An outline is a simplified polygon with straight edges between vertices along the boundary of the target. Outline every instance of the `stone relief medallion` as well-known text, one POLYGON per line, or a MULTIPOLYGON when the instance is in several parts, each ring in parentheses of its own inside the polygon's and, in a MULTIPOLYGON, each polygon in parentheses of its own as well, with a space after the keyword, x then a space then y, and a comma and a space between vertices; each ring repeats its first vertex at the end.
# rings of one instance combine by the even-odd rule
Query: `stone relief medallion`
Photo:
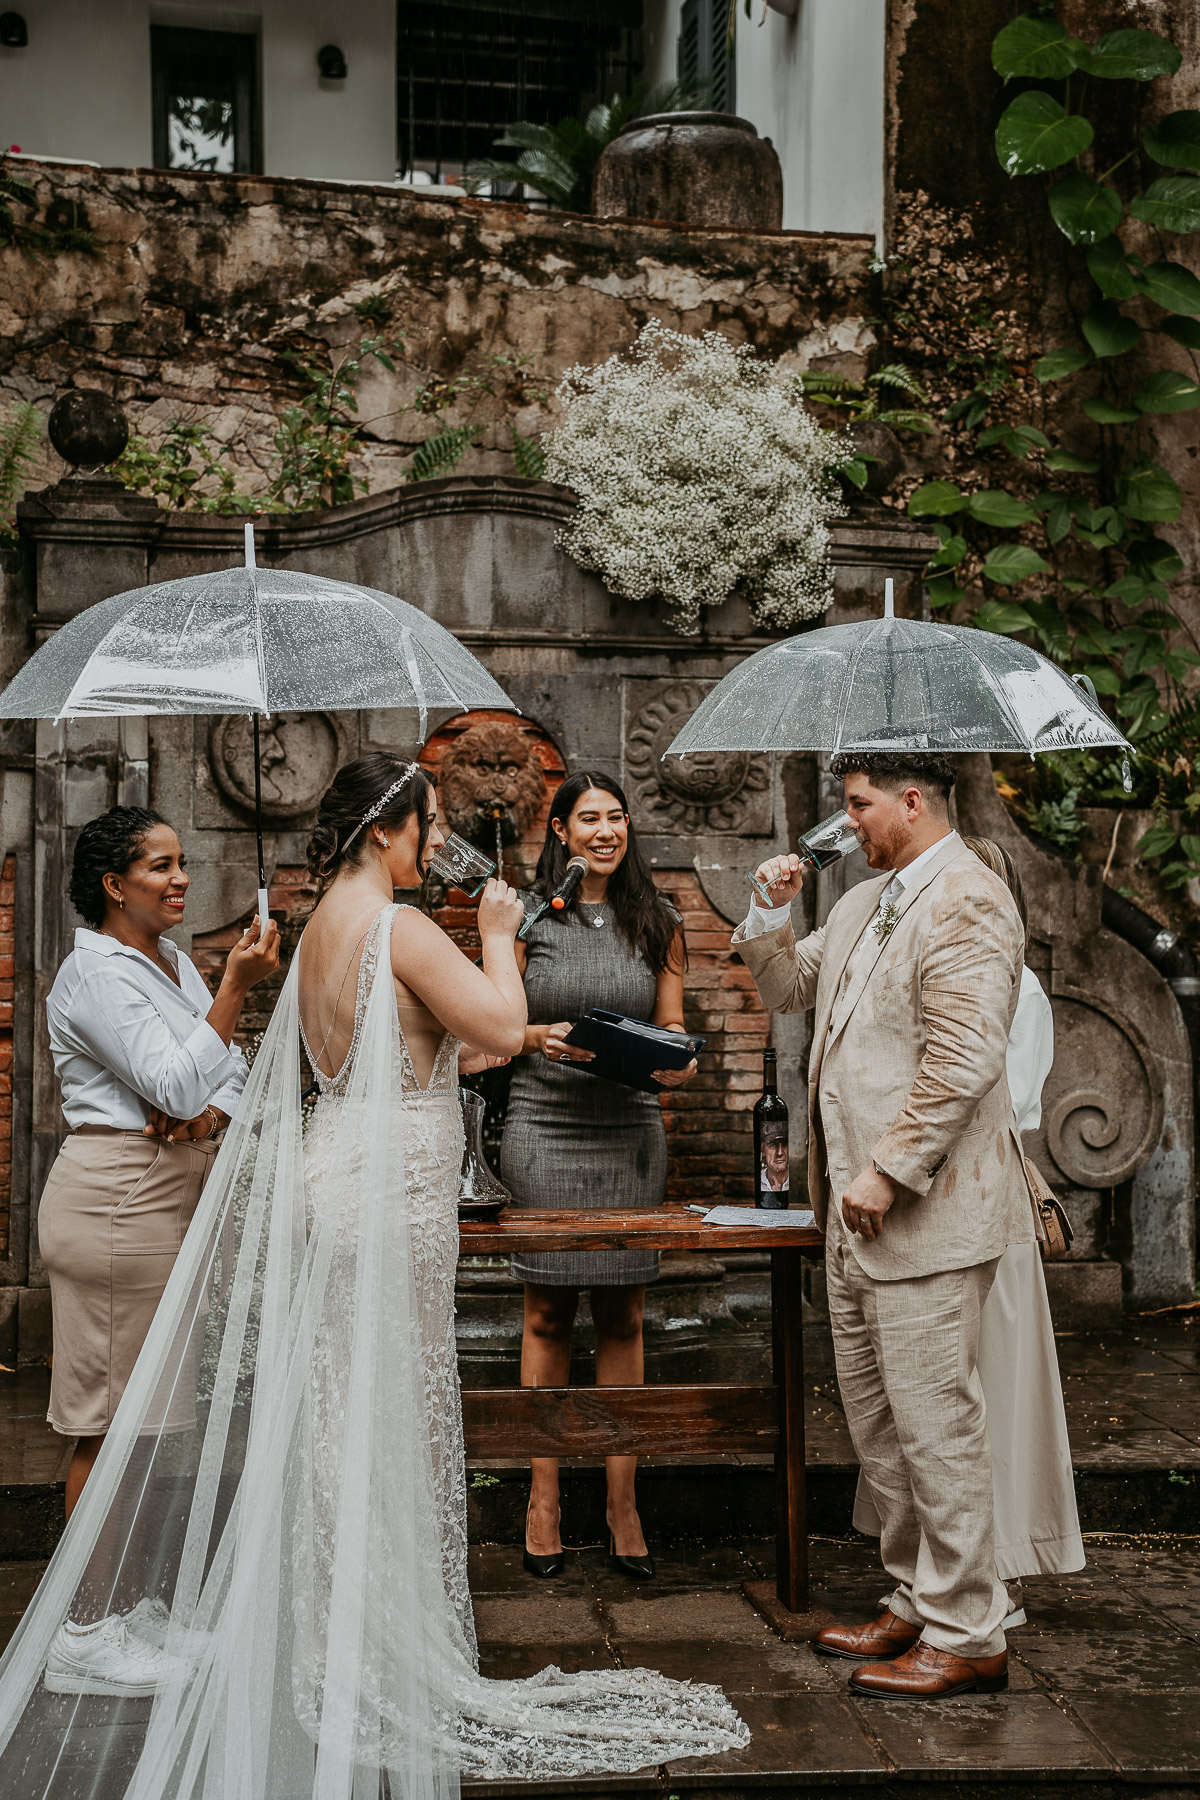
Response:
MULTIPOLYGON (((260 720, 262 812, 266 819, 276 821, 294 820, 312 813, 343 758, 344 732, 334 716, 323 712, 279 713, 260 720)), ((233 716, 216 721, 210 733, 209 754, 214 779, 225 797, 242 811, 254 812, 254 761, 252 725, 249 717, 233 716)))
MULTIPOLYGON (((711 683, 680 681, 660 684, 632 718, 626 737, 625 756, 630 796, 638 829, 685 836, 699 832, 764 835, 772 830, 769 758, 748 752, 700 752, 662 760, 664 752, 709 690, 711 683)), ((630 684, 630 698, 640 698, 648 683, 630 684)))
POLYGON ((1164 1110, 1162 1080, 1154 1054, 1133 1022, 1101 998, 1069 985, 1054 986, 1055 1063, 1042 1098, 1042 1124, 1030 1148, 1037 1161, 1042 1144, 1065 1179, 1082 1189, 1104 1190, 1129 1180, 1150 1157, 1162 1133, 1164 1110))

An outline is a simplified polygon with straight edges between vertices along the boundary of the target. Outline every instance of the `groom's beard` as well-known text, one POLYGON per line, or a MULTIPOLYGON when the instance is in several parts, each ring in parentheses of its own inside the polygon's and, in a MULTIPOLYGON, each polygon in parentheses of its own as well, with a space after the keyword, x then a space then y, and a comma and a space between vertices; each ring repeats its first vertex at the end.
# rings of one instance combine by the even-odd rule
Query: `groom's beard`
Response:
POLYGON ((865 843, 864 847, 869 867, 880 872, 895 869, 898 861, 912 842, 913 833, 905 821, 901 820, 889 830, 881 831, 865 843))

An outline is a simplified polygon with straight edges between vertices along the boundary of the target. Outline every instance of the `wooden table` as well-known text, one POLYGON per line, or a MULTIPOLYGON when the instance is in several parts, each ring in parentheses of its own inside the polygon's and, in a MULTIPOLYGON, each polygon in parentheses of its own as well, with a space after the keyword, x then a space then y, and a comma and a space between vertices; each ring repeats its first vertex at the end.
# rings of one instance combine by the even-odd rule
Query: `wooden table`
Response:
POLYGON ((808 1635, 794 1615, 809 1615, 805 1480, 804 1401, 801 1283, 803 1258, 823 1248, 823 1237, 813 1226, 798 1224, 765 1225, 762 1213, 747 1205, 745 1226, 709 1226, 682 1205, 670 1204, 656 1211, 582 1211, 507 1209, 496 1221, 460 1223, 461 1254, 631 1249, 770 1252, 774 1380, 766 1385, 701 1384, 547 1389, 464 1388, 462 1396, 467 1453, 479 1457, 641 1454, 684 1455, 774 1451, 777 1500, 777 1577, 772 1607, 757 1591, 750 1596, 785 1635, 808 1635))

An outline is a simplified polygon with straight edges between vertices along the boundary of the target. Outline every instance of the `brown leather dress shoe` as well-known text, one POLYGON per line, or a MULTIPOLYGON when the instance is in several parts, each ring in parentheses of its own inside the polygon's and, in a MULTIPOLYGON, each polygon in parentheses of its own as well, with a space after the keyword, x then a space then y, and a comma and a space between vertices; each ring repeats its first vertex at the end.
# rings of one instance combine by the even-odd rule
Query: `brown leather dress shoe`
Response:
POLYGON ((872 1661, 890 1662, 912 1646, 920 1637, 920 1628, 903 1620, 886 1608, 877 1619, 860 1626, 835 1625, 822 1629, 813 1640, 813 1648, 819 1654, 853 1660, 857 1662, 872 1661))
POLYGON ((992 1693, 1006 1690, 1008 1686, 1007 1651, 983 1659, 967 1659, 939 1649, 925 1642, 917 1642, 911 1649, 885 1665, 858 1668, 850 1676, 849 1691, 866 1696, 931 1700, 969 1692, 992 1693))

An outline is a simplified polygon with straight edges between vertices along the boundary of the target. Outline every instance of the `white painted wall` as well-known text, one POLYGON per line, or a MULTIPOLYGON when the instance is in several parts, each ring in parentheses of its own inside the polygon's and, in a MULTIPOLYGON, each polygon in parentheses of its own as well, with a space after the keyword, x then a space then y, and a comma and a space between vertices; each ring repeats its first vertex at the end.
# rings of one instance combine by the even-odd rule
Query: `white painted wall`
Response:
MULTIPOLYGON (((871 233, 882 244, 884 193, 884 65, 886 0, 801 0, 793 18, 769 10, 762 24, 763 0, 752 0, 752 20, 737 0, 736 110, 774 143, 784 172, 784 228, 871 233)), ((675 77, 676 45, 682 0, 646 0, 647 71, 655 82, 675 77)))
POLYGON ((258 33, 260 37, 261 117, 264 171, 270 175, 391 182, 395 172, 395 0, 264 0, 251 11, 219 4, 173 4, 171 0, 17 0, 28 27, 28 49, 0 49, 0 138, 30 154, 96 162, 106 166, 149 166, 152 160, 150 23, 258 33), (316 50, 331 41, 343 49, 349 70, 345 82, 321 82, 316 65, 316 50))

